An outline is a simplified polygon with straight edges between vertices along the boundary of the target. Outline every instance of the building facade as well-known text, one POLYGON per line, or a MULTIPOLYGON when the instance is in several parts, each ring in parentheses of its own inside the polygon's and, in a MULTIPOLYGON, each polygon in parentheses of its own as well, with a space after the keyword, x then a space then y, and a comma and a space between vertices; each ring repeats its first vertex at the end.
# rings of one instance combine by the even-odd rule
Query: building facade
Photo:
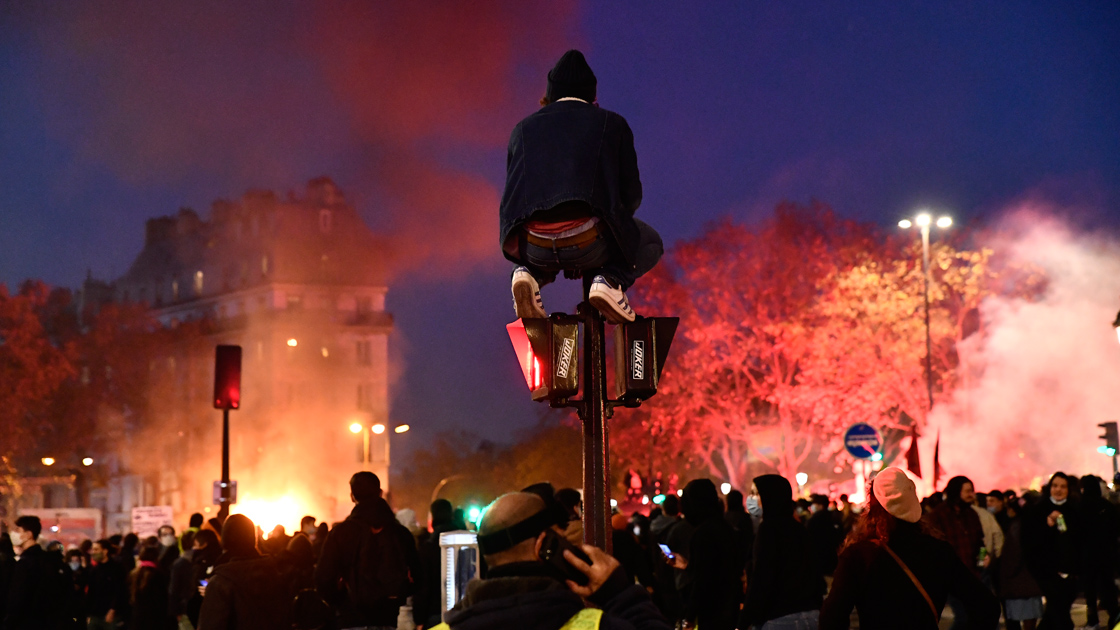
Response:
MULTIPOLYGON (((386 311, 385 248, 329 178, 310 181, 305 190, 282 199, 270 192, 249 192, 237 201, 215 201, 207 219, 188 209, 147 221, 144 247, 127 272, 108 286, 114 301, 146 303, 164 328, 200 331, 172 343, 151 362, 151 405, 143 433, 130 438, 120 464, 121 473, 141 473, 151 483, 142 503, 174 506, 176 514, 215 513, 212 483, 220 478, 221 412, 212 407, 215 345, 232 344, 242 347, 242 388, 240 408, 231 412, 231 478, 238 481, 237 511, 245 512, 267 530, 279 523, 291 530, 305 513, 323 520, 343 518, 350 508, 347 480, 357 469, 373 470, 388 487, 389 442, 393 434, 388 402, 389 372, 388 338, 393 320, 386 311), (377 425, 389 428, 379 434, 369 430, 377 425)), ((106 528, 112 531, 132 506, 107 504, 106 528)), ((131 495, 108 492, 105 497, 131 495)))

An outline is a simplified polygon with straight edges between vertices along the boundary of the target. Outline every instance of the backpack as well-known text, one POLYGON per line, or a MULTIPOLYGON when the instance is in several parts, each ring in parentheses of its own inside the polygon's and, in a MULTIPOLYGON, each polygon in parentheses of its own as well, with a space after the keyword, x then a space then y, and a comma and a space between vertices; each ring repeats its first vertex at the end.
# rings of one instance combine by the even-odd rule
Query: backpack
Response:
POLYGON ((353 565, 348 583, 351 601, 360 608, 367 609, 388 599, 403 599, 409 595, 411 583, 405 550, 397 529, 391 524, 378 532, 362 523, 356 562, 353 565))

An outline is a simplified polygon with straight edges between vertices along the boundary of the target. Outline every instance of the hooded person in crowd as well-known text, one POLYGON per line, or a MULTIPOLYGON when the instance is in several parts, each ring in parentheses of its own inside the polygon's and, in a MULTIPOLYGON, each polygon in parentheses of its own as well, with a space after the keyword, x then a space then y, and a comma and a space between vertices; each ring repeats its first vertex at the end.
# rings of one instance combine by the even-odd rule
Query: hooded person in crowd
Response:
POLYGON ((539 287, 553 281, 562 270, 567 277, 591 277, 589 300, 612 324, 636 319, 624 291, 657 263, 663 252, 662 238, 651 227, 633 217, 643 198, 633 134, 624 117, 599 107, 596 100, 597 78, 579 50, 568 50, 549 73, 546 95, 540 101, 541 109, 519 122, 512 132, 508 146, 506 183, 500 206, 500 243, 504 256, 516 265, 512 275, 512 291, 517 318, 546 318, 539 287))
POLYGON ((714 630, 733 630, 736 626, 741 598, 742 553, 737 549, 735 533, 723 517, 723 507, 713 482, 708 479, 696 479, 686 485, 681 496, 681 506, 688 524, 694 528, 686 554, 677 552, 671 560, 676 568, 683 570, 689 587, 683 595, 684 607, 682 618, 686 621, 695 621, 699 627, 714 630))
POLYGON ((739 627, 757 626, 763 629, 794 627, 812 627, 816 625, 825 585, 805 528, 795 519, 791 483, 780 475, 769 474, 754 478, 751 494, 757 496, 762 510, 760 523, 755 542, 752 566, 749 570, 747 597, 740 617, 739 627))
POLYGON ((420 566, 414 539, 410 531, 397 521, 389 505, 381 496, 380 480, 370 471, 354 473, 350 480, 351 498, 356 503, 349 517, 330 531, 315 570, 315 581, 318 592, 337 612, 337 627, 342 629, 367 627, 396 626, 400 608, 413 590, 413 580, 420 575, 420 566))
POLYGON ((452 521, 453 507, 447 499, 437 499, 430 504, 431 534, 419 545, 418 554, 421 569, 413 600, 413 608, 414 622, 419 626, 431 627, 438 623, 441 611, 441 563, 439 538, 441 534, 454 529, 452 521))
POLYGON ((205 590, 198 625, 203 630, 216 630, 250 628, 261 630, 289 630, 292 596, 287 589, 276 562, 273 558, 261 555, 257 548, 256 527, 248 517, 235 513, 228 517, 222 527, 221 538, 223 553, 210 575, 205 590))
MULTIPOLYGON (((975 498, 974 484, 967 477, 957 476, 950 479, 944 491, 945 499, 943 503, 936 507, 930 517, 930 522, 952 546, 959 559, 979 577, 982 568, 990 565, 991 557, 987 555, 981 562, 980 550, 984 545, 984 531, 979 515, 972 508, 975 498)), ((963 630, 969 627, 967 612, 960 601, 950 594, 948 602, 953 612, 953 624, 950 630, 963 630)))
POLYGON ((485 510, 479 529, 479 547, 489 571, 485 578, 469 582, 463 598, 434 630, 487 630, 495 628, 524 628, 532 630, 557 630, 561 628, 597 628, 601 630, 668 630, 673 626, 657 611, 645 589, 627 579, 617 560, 595 547, 585 544, 581 548, 591 561, 590 566, 565 549, 562 557, 572 568, 586 576, 587 584, 582 586, 569 579, 553 564, 540 560, 540 549, 550 528, 558 537, 564 534, 556 521, 556 516, 539 495, 527 491, 502 495, 485 510))
POLYGON ((131 611, 128 626, 129 630, 173 630, 174 624, 169 605, 169 575, 159 564, 161 553, 165 548, 155 536, 142 541, 138 558, 138 565, 129 578, 129 588, 131 611))
POLYGON ((743 493, 738 490, 731 490, 725 498, 727 508, 725 519, 735 532, 737 539, 737 546, 743 555, 743 567, 750 567, 754 543, 755 526, 753 520, 745 510, 743 493))
POLYGON ((958 598, 968 615, 971 630, 995 630, 999 625, 1000 609, 998 600, 980 581, 970 566, 966 566, 948 543, 931 535, 921 521, 922 511, 913 481, 899 468, 889 467, 882 470, 872 482, 868 508, 864 510, 841 551, 833 582, 820 614, 820 630, 841 630, 849 628, 853 607, 858 613, 861 630, 893 630, 899 628, 915 630, 937 630, 941 613, 950 594, 958 598))
POLYGON ((1070 499, 1070 477, 1061 472, 1056 472, 1044 488, 1041 500, 1024 515, 1023 530, 1023 545, 1027 564, 1042 590, 1046 602, 1041 627, 1056 630, 1067 630, 1074 627, 1071 610, 1076 594, 1076 583, 1079 571, 1081 525, 1076 505, 1070 499))

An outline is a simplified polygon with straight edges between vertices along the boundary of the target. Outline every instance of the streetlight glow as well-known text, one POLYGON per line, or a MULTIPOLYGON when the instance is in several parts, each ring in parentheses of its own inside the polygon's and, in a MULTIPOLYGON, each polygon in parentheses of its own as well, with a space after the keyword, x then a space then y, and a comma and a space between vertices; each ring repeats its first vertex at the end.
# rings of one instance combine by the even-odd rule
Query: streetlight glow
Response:
POLYGON ((730 483, 723 482, 720 487, 721 493, 726 496, 730 492, 732 488, 730 483))
POLYGON ((360 423, 354 422, 349 427, 349 429, 352 433, 357 434, 361 432, 363 428, 360 423))
POLYGON ((372 426, 372 432, 379 435, 384 433, 386 429, 385 424, 377 423, 372 426))
POLYGON ((293 338, 291 338, 287 340, 287 345, 290 347, 297 347, 298 343, 297 339, 293 338))
POLYGON ((919 213, 915 218, 915 222, 918 226, 923 227, 929 226, 932 220, 931 216, 926 213, 919 213))
POLYGON ((394 433, 401 434, 409 431, 410 427, 408 424, 402 424, 394 428, 394 433))
POLYGON ((949 228, 952 224, 952 218, 948 216, 942 216, 937 219, 936 223, 937 227, 942 228, 949 228))
POLYGON ((904 229, 908 229, 912 227, 912 222, 908 219, 904 219, 900 221, 899 220, 898 226, 904 229))
POLYGON ((802 472, 798 472, 795 476, 796 481, 799 486, 803 486, 807 483, 808 479, 807 473, 802 472))
POLYGON ((42 464, 46 466, 51 466, 55 464, 55 459, 51 457, 43 457, 41 460, 42 464))
POLYGON ((82 464, 87 467, 93 464, 94 462, 93 458, 87 457, 82 459, 82 464))

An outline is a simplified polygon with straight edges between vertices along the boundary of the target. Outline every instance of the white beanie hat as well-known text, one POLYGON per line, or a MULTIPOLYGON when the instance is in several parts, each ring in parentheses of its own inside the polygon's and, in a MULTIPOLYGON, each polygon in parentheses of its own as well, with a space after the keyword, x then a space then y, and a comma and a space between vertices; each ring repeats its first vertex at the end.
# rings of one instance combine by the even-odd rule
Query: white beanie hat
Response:
POLYGON ((885 509, 889 513, 899 519, 912 523, 918 522, 922 515, 922 509, 916 493, 915 483, 908 477, 904 471, 896 467, 889 467, 882 470, 874 479, 872 484, 874 496, 885 509))

